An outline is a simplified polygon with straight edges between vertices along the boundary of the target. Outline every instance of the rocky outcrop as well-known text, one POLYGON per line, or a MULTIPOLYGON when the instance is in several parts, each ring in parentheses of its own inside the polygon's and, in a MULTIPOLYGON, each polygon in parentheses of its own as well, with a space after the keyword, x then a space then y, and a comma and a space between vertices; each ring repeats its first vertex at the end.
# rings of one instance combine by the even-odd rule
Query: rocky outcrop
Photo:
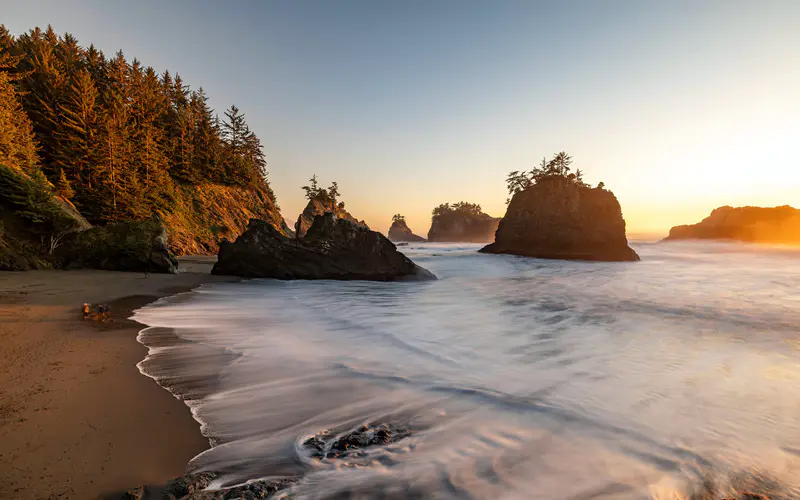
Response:
POLYGON ((51 250, 67 234, 92 227, 70 202, 54 194, 52 185, 42 176, 38 179, 21 170, 0 163, 0 270, 21 271, 53 267, 51 250))
POLYGON ((666 241, 694 239, 731 240, 746 242, 759 243, 794 244, 800 243, 800 211, 790 206, 782 206, 769 208, 748 206, 735 208, 728 206, 723 206, 712 211, 710 215, 697 224, 676 226, 671 229, 666 241))
POLYGON ((382 235, 363 226, 328 213, 316 217, 305 235, 295 238, 285 236, 271 225, 259 220, 251 220, 246 231, 233 243, 225 242, 221 244, 217 262, 211 273, 252 278, 272 278, 284 280, 301 279, 367 280, 384 281, 403 279, 436 279, 431 273, 415 264, 396 249, 395 245, 382 235))
POLYGON ((166 227, 159 218, 141 222, 121 222, 93 228, 67 235, 55 251, 55 261, 56 267, 71 269, 87 268, 105 270, 162 273, 177 273, 178 262, 169 250, 166 227))
POLYGON ((493 217, 478 210, 467 210, 449 207, 449 205, 442 205, 434 211, 428 237, 428 242, 461 242, 484 243, 493 241, 500 219, 493 217))
POLYGON ((388 239, 394 242, 423 242, 427 240, 420 236, 413 234, 409 227, 407 225, 404 220, 394 220, 388 232, 388 239))
POLYGON ((302 238, 307 232, 311 226, 316 216, 328 213, 333 213, 337 218, 346 220, 369 229, 366 223, 357 219, 344 209, 344 204, 339 204, 333 199, 324 196, 310 200, 298 219, 295 225, 295 237, 302 238))
POLYGON ((620 204, 612 192, 602 188, 592 188, 565 178, 556 177, 541 181, 514 195, 496 233, 495 242, 480 250, 485 253, 511 254, 538 258, 599 261, 636 261, 640 258, 628 245, 620 204))

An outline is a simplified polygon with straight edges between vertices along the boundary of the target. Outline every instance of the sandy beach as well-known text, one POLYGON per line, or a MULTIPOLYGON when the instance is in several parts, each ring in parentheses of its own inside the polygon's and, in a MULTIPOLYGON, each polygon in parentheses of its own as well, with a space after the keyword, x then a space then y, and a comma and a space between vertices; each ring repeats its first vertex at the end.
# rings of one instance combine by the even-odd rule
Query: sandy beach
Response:
POLYGON ((202 283, 230 279, 208 275, 212 261, 203 257, 182 259, 180 275, 150 275, 97 271, 40 271, 0 274, 0 404, 0 499, 79 498, 113 498, 116 494, 139 485, 158 484, 183 473, 188 460, 209 446, 187 407, 151 379, 139 373, 136 365, 148 352, 135 338, 142 325, 126 319, 131 311, 158 298, 194 288, 202 283), (83 303, 113 303, 111 322, 84 321, 80 310, 83 303))

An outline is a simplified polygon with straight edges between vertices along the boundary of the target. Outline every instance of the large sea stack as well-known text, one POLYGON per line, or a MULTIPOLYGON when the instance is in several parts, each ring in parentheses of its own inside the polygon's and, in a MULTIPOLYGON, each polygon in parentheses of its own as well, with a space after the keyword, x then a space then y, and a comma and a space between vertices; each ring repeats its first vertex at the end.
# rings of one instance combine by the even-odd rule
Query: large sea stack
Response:
POLYGON ((723 206, 712 211, 710 215, 697 224, 676 226, 672 228, 666 240, 670 241, 675 240, 698 239, 705 240, 731 240, 758 243, 794 244, 800 243, 800 211, 790 206, 782 206, 769 208, 748 206, 735 208, 728 206, 723 206))
POLYGON ((388 232, 388 238, 393 242, 422 242, 426 241, 424 238, 413 233, 407 225, 404 218, 401 216, 395 216, 392 224, 388 232))
POLYGON ((388 281, 407 279, 436 279, 433 274, 417 265, 397 250, 394 244, 381 234, 330 213, 314 217, 308 232, 297 238, 287 237, 270 224, 257 220, 251 220, 246 231, 233 243, 223 242, 220 246, 218 260, 211 274, 233 275, 249 278, 272 278, 284 280, 305 279, 361 280, 388 281))
POLYGON ((484 253, 509 254, 540 258, 597 261, 636 261, 640 258, 628 245, 624 221, 619 203, 612 192, 601 187, 593 188, 566 177, 552 176, 544 178, 513 195, 505 215, 500 223, 493 243, 480 250, 484 253))
POLYGON ((482 211, 480 205, 464 202, 460 202, 452 205, 445 203, 434 209, 431 226, 428 235, 428 242, 461 242, 484 243, 493 241, 500 219, 492 217, 482 211))

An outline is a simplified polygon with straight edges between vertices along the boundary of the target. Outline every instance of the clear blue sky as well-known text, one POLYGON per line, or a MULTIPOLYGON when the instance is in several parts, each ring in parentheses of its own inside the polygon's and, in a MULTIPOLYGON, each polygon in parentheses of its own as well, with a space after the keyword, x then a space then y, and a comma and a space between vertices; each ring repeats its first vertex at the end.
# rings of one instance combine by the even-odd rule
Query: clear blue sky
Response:
POLYGON ((84 46, 93 43, 110 55, 119 49, 157 69, 180 73, 192 87, 203 86, 218 113, 236 103, 266 147, 273 185, 285 217, 291 224, 303 206, 301 186, 315 172, 325 184, 337 179, 349 210, 378 230, 387 230, 392 213, 405 213, 414 231, 427 232, 431 208, 442 202, 465 200, 480 203, 491 215, 502 216, 506 197, 504 179, 509 170, 529 169, 544 156, 566 149, 591 182, 603 181, 620 199, 630 232, 664 231, 674 224, 693 222, 720 204, 800 205, 800 1, 627 1, 623 0, 503 1, 236 1, 0 0, 1 21, 15 34, 50 23, 58 33, 71 32, 84 46))

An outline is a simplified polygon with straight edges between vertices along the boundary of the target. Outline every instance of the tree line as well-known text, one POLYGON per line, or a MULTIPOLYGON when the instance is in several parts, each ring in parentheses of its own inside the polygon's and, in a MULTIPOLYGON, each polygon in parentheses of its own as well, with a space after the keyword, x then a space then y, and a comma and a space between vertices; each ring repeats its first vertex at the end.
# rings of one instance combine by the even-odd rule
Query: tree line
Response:
MULTIPOLYGON (((560 179, 574 184, 579 186, 588 187, 590 186, 583 181, 583 173, 579 168, 573 172, 571 168, 572 159, 567 153, 562 151, 554 155, 552 159, 548 161, 544 157, 538 166, 529 171, 513 171, 508 174, 506 181, 510 197, 506 201, 507 205, 513 196, 518 193, 525 190, 538 183, 545 182, 549 180, 560 179)), ((597 188, 604 188, 604 183, 600 182, 597 188)))
POLYGON ((463 201, 460 201, 452 204, 448 203, 441 204, 433 209, 432 214, 433 218, 444 216, 452 213, 454 214, 479 215, 483 214, 481 205, 463 201))
POLYGON ((267 181, 267 164, 260 140, 247 125, 244 114, 233 105, 220 118, 210 106, 203 88, 192 89, 177 73, 159 72, 136 59, 128 60, 121 50, 109 58, 92 45, 83 48, 71 34, 57 35, 50 26, 45 30, 36 28, 15 38, 0 24, 0 116, 15 116, 23 125, 12 133, 0 133, 0 161, 14 162, 32 177, 43 176, 61 196, 71 201, 91 223, 125 220, 143 220, 158 211, 170 211, 181 185, 196 185, 207 182, 265 190, 274 202, 274 196, 267 181))

